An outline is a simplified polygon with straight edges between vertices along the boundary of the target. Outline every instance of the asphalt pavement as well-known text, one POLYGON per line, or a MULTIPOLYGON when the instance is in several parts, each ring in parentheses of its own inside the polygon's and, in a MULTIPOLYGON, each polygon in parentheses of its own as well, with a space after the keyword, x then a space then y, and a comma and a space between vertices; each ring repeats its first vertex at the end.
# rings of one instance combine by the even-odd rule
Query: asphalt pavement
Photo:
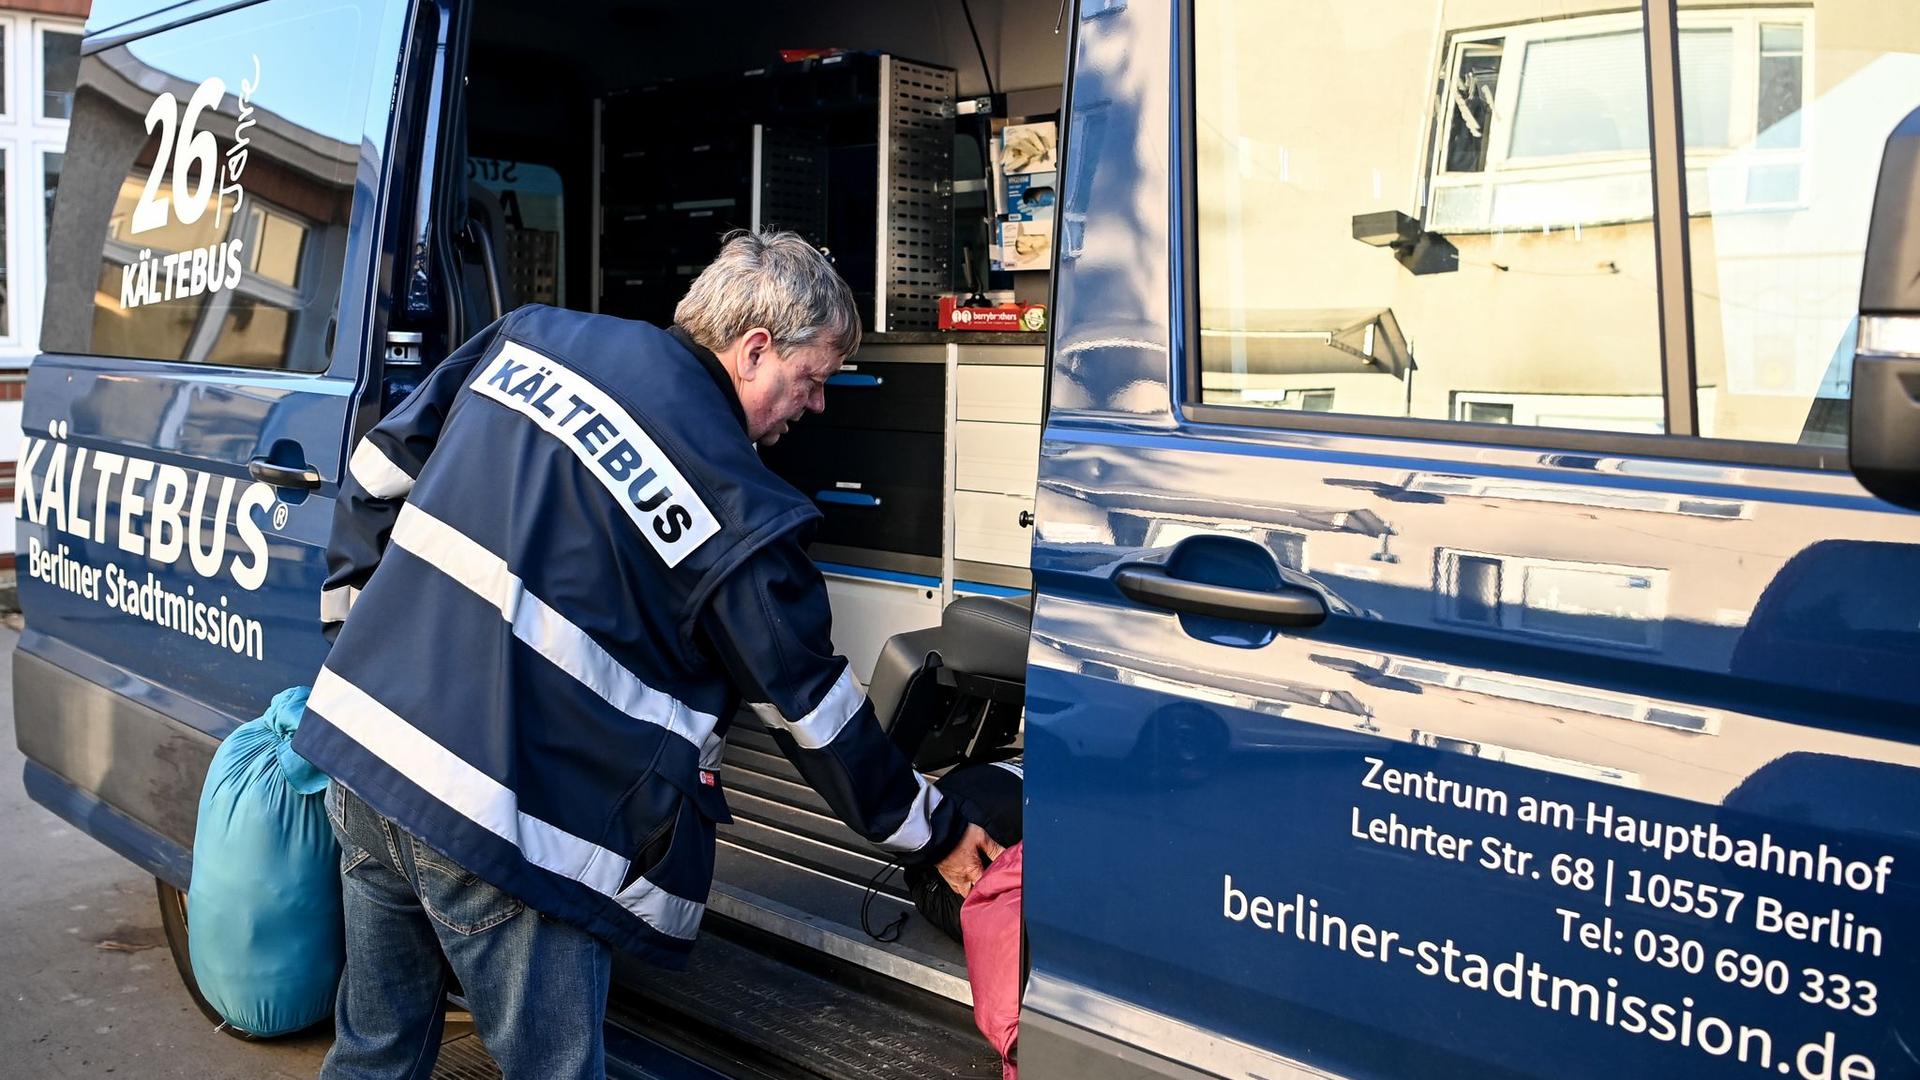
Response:
POLYGON ((180 981, 162 933, 153 878, 30 800, 21 786, 23 759, 16 747, 11 676, 17 633, 0 627, 0 976, 0 1077, 64 1078, 133 1077, 247 1080, 315 1077, 330 1040, 330 1030, 262 1043, 247 1043, 215 1031, 193 1004, 180 981))

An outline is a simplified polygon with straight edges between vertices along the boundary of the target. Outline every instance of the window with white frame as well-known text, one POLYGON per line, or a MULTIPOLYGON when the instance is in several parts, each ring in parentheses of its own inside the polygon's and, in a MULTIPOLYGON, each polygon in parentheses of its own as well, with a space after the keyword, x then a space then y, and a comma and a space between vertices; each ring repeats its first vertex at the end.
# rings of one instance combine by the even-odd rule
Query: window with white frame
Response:
POLYGON ((82 27, 78 21, 0 11, 0 367, 23 365, 37 348, 51 207, 62 169, 68 124, 79 61, 82 27))
POLYGON ((1448 622, 1469 624, 1521 635, 1581 641, 1634 649, 1658 649, 1667 605, 1667 570, 1443 549, 1436 553, 1435 572, 1436 617, 1448 622))
MULTIPOLYGON (((1426 226, 1437 233, 1575 227, 1648 219, 1651 215, 1648 115, 1643 32, 1638 14, 1620 13, 1541 21, 1453 34, 1448 40, 1432 149, 1426 226)), ((1687 153, 1689 209, 1692 213, 1801 206, 1805 151, 1802 119, 1809 80, 1811 8, 1682 10, 1678 24, 1683 130, 1687 153), (1714 168, 1732 161, 1739 169, 1714 168)))
POLYGON ((1452 420, 1525 426, 1550 426, 1657 434, 1664 429, 1664 400, 1656 395, 1600 395, 1508 393, 1457 391, 1452 395, 1452 420))
POLYGON ((1680 494, 1655 493, 1569 484, 1556 484, 1437 473, 1411 473, 1402 486, 1404 491, 1424 494, 1560 504, 1690 516, 1724 520, 1752 518, 1752 502, 1680 494))
POLYGON ((1327 412, 1333 409, 1335 390, 1331 388, 1245 388, 1238 392, 1238 403, 1309 412, 1327 412))

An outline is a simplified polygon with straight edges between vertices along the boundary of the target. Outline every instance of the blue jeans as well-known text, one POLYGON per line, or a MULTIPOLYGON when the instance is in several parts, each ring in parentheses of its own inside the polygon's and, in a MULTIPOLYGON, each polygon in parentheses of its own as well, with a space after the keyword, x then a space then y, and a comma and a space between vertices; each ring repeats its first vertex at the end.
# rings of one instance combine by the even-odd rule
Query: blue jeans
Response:
POLYGON ((325 805, 340 843, 347 962, 336 1003, 336 1039, 321 1069, 321 1077, 360 1080, 425 1080, 433 1070, 442 1035, 443 1006, 450 975, 458 979, 482 1042, 508 1078, 605 1078, 603 1026, 611 963, 610 948, 580 929, 548 919, 406 833, 336 782, 329 787, 325 805))

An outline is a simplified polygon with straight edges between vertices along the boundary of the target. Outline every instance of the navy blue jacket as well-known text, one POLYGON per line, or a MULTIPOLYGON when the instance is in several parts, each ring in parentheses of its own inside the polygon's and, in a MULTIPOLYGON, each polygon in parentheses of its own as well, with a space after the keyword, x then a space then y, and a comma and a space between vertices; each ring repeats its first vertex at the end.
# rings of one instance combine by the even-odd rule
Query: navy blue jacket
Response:
POLYGON ((948 852, 965 823, 886 738, 845 660, 833 654, 825 583, 804 552, 819 512, 762 465, 725 372, 688 339, 642 323, 531 306, 499 320, 447 359, 354 449, 336 513, 321 617, 336 637, 295 742, 298 751, 407 831, 538 911, 582 927, 617 947, 670 966, 683 963, 701 921, 714 867, 715 823, 730 820, 717 775, 728 720, 743 702, 763 717, 786 755, 851 828, 912 866, 948 852))

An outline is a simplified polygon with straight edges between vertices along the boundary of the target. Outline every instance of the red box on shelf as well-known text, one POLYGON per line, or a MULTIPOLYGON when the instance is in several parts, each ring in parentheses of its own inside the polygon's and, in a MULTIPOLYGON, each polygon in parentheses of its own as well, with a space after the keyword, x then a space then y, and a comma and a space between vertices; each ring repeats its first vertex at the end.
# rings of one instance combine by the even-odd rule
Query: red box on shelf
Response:
POLYGON ((1032 332, 1046 330, 1046 306, 1042 304, 1004 304, 987 307, 962 307, 955 296, 942 296, 939 303, 938 326, 943 331, 992 332, 1032 332))

